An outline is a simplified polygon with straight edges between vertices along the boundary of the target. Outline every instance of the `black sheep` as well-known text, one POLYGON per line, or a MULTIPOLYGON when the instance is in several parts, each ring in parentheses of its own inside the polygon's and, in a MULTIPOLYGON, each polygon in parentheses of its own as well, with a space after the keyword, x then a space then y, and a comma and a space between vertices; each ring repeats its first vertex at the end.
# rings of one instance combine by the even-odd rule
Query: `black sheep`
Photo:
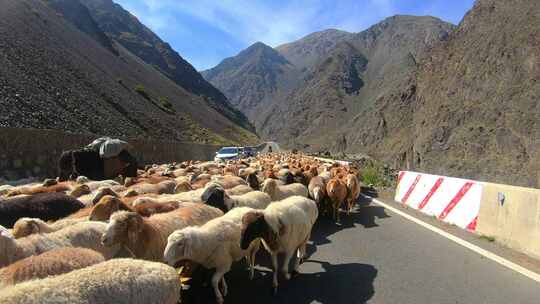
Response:
POLYGON ((37 218, 45 221, 61 219, 85 207, 83 203, 72 197, 62 193, 41 193, 33 195, 18 197, 7 199, 0 203, 0 225, 11 229, 17 220, 24 217, 37 218))

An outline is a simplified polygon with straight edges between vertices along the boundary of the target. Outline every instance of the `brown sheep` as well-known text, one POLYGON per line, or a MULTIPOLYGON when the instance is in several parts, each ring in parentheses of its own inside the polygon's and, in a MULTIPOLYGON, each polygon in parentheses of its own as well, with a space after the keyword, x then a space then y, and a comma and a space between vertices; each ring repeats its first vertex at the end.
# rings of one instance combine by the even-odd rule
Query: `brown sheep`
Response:
POLYGON ((28 186, 19 187, 9 190, 5 196, 7 197, 11 197, 19 195, 31 195, 41 193, 64 192, 71 190, 71 186, 66 182, 62 182, 49 186, 37 185, 39 186, 26 187, 28 186))
POLYGON ((333 212, 333 217, 336 222, 340 224, 340 217, 339 210, 342 203, 346 200, 348 193, 347 187, 346 183, 339 178, 332 178, 328 183, 326 187, 326 191, 329 198, 332 204, 333 212))
POLYGON ((349 215, 360 194, 361 188, 360 182, 355 174, 348 174, 346 177, 346 183, 348 191, 347 202, 347 214, 349 215))
POLYGON ((195 225, 201 225, 212 219, 224 215, 220 210, 206 205, 193 203, 182 203, 179 208, 171 212, 154 215, 148 218, 144 218, 134 212, 119 211, 112 215, 106 231, 102 237, 102 243, 106 246, 113 246, 117 244, 121 244, 130 251, 136 258, 154 261, 163 261, 163 253, 166 246, 168 236, 176 230, 195 225))
POLYGON ((0 288, 2 288, 23 282, 35 279, 41 279, 52 276, 70 272, 77 269, 83 268, 106 261, 102 254, 90 249, 66 247, 49 251, 36 256, 31 256, 16 262, 4 268, 0 269, 0 288))
POLYGON ((166 180, 156 184, 144 183, 137 184, 129 187, 127 191, 129 192, 133 190, 139 194, 147 194, 151 193, 156 194, 173 194, 175 190, 176 184, 175 180, 166 180))
POLYGON ((89 215, 89 220, 94 221, 107 221, 114 212, 121 210, 132 211, 130 207, 119 199, 119 198, 108 195, 106 195, 93 207, 89 215))

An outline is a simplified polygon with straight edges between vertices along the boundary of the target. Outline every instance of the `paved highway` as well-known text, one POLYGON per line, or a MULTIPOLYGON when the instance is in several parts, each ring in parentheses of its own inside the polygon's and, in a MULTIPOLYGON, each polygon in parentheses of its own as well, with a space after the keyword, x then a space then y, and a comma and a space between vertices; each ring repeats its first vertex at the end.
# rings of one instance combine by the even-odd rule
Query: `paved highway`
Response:
MULTIPOLYGON (((383 208, 365 201, 360 203, 356 213, 342 217, 342 226, 338 227, 329 220, 322 219, 315 225, 309 250, 310 257, 301 267, 301 274, 287 283, 281 280, 280 290, 276 296, 271 296, 271 276, 266 252, 260 251, 258 261, 258 273, 253 281, 248 281, 244 263, 238 263, 230 273, 226 275, 229 291, 224 303, 327 303, 338 304, 373 303, 452 303, 507 303, 540 304, 540 284, 444 238, 383 208)), ((184 303, 215 303, 211 287, 194 287, 184 293, 184 303)))

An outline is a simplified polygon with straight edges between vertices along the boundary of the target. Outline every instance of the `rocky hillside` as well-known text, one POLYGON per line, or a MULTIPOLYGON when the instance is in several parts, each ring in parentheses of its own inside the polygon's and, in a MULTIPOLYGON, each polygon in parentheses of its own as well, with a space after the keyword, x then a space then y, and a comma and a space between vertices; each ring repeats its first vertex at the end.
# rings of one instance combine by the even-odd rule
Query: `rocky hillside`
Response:
POLYGON ((230 105, 226 98, 222 93, 209 83, 185 60, 165 42, 126 10, 111 0, 78 0, 87 7, 101 29, 110 37, 148 64, 154 67, 183 88, 192 93, 202 97, 214 108, 238 124, 251 130, 251 126, 243 114, 230 105))
POLYGON ((294 68, 282 55, 272 48, 260 42, 257 42, 234 57, 225 59, 217 66, 211 70, 203 71, 202 75, 208 80, 218 87, 230 100, 233 105, 240 109, 250 118, 255 121, 260 116, 260 112, 270 104, 276 96, 282 95, 290 89, 298 79, 294 68))
MULTIPOLYGON (((259 133, 267 138, 279 141, 287 146, 313 150, 353 151, 358 152, 366 149, 357 147, 362 139, 356 130, 358 122, 364 121, 363 116, 372 111, 377 99, 406 87, 408 74, 415 70, 417 60, 434 44, 446 39, 453 26, 438 19, 430 17, 396 16, 387 19, 363 32, 354 34, 336 30, 329 30, 311 34, 297 41, 277 47, 274 52, 266 51, 264 59, 259 56, 257 60, 246 51, 235 57, 224 60, 221 64, 202 74, 226 94, 239 109, 245 112, 255 125, 259 133), (254 93, 246 96, 241 88, 249 82, 245 73, 239 73, 226 62, 236 62, 235 67, 247 65, 251 66, 249 78, 269 79, 277 73, 261 63, 268 62, 280 67, 280 79, 287 80, 277 82, 278 86, 269 91, 265 86, 252 85, 249 91, 254 93), (286 69, 282 68, 284 62, 275 58, 286 58, 286 69), (242 103, 238 102, 238 95, 242 95, 242 103), (244 109, 246 103, 251 106, 244 109)), ((371 129, 369 136, 376 136, 371 129)))
POLYGON ((540 3, 535 0, 478 0, 448 41, 434 49, 426 60, 421 63, 417 79, 417 97, 413 119, 413 145, 411 151, 412 166, 440 173, 456 174, 507 183, 540 187, 540 3))
POLYGON ((172 81, 159 70, 144 61, 102 30, 90 12, 76 0, 33 1, 29 0, 4 0, 0 12, 0 100, 0 126, 14 127, 58 129, 78 133, 108 134, 114 136, 147 137, 175 140, 216 143, 235 143, 253 141, 255 136, 234 122, 209 100, 207 95, 195 93, 194 89, 181 86, 172 81))

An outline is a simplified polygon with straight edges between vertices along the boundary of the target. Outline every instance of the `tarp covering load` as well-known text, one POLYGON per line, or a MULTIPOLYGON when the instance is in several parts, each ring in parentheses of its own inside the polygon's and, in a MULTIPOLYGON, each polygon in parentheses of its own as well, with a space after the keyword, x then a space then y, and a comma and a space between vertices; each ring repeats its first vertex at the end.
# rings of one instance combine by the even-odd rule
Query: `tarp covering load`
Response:
POLYGON ((103 137, 95 140, 90 144, 83 148, 74 150, 64 151, 60 157, 58 164, 59 170, 59 177, 63 180, 80 176, 85 176, 93 180, 99 180, 115 178, 119 175, 126 177, 135 177, 137 173, 137 160, 127 151, 130 147, 129 143, 121 140, 107 137, 103 137))
POLYGON ((103 137, 95 140, 86 147, 94 151, 98 151, 101 158, 110 158, 118 156, 123 150, 128 150, 129 146, 130 147, 128 143, 119 139, 113 139, 109 137, 103 137))

